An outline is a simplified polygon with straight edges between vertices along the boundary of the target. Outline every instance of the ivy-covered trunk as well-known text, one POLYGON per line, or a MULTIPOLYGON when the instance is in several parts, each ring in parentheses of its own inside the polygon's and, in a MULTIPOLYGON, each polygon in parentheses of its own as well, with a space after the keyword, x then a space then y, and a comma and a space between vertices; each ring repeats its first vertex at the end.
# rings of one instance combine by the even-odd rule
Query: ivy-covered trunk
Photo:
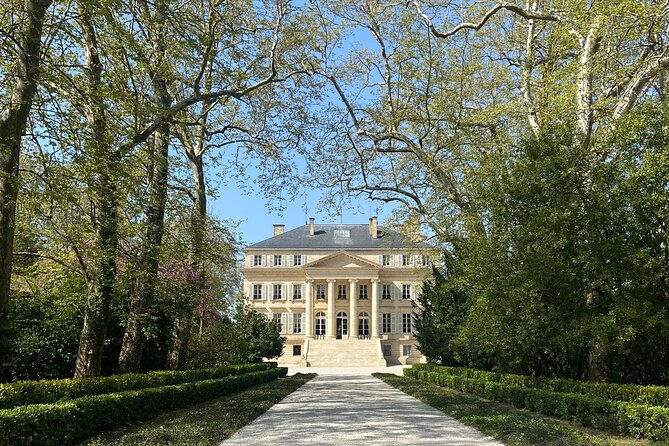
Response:
POLYGON ((17 57, 13 72, 14 81, 9 92, 8 106, 0 115, 0 328, 6 315, 10 292, 16 207, 19 187, 19 161, 21 138, 25 131, 28 117, 37 85, 41 60, 41 40, 46 12, 52 0, 25 0, 26 24, 19 37, 16 51, 17 57))
POLYGON ((103 351, 110 315, 110 307, 116 275, 116 264, 118 233, 117 194, 115 176, 118 166, 118 154, 113 148, 108 138, 104 99, 102 91, 102 66, 96 31, 93 22, 94 15, 86 4, 81 3, 79 8, 85 54, 87 63, 86 72, 88 87, 88 108, 87 119, 92 131, 92 137, 89 143, 89 148, 92 155, 94 174, 92 180, 92 188, 97 211, 95 224, 97 253, 95 275, 90 282, 78 353, 75 366, 75 377, 100 376, 103 351))

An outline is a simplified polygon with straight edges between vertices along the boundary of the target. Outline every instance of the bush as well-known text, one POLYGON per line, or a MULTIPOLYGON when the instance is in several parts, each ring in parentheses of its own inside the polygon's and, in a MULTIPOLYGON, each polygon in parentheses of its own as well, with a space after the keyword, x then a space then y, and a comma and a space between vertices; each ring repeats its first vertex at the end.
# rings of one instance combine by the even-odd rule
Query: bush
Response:
POLYGON ((413 367, 418 369, 482 380, 496 382, 511 385, 534 388, 557 392, 574 393, 590 395, 609 400, 645 404, 655 406, 669 407, 669 387, 632 385, 628 384, 618 384, 595 382, 574 381, 565 379, 537 377, 489 372, 480 370, 454 367, 445 367, 428 364, 418 364, 413 367))
MULTIPOLYGON (((590 395, 557 392, 536 388, 519 386, 481 378, 475 378, 432 371, 429 366, 404 369, 404 375, 479 396, 485 398, 511 404, 517 407, 568 420, 579 422, 585 426, 591 426, 595 428, 634 436, 660 440, 669 438, 669 408, 609 400, 590 395)), ((470 375, 479 371, 469 371, 470 375)))
POLYGON ((214 398, 287 375, 287 368, 271 368, 269 369, 221 378, 197 381, 174 385, 84 397, 53 404, 28 405, 0 411, 0 445, 52 446, 68 444, 84 439, 101 430, 152 417, 166 410, 183 407, 214 398))
POLYGON ((256 364, 235 365, 209 369, 181 371, 159 371, 142 374, 129 374, 106 377, 17 382, 6 384, 0 384, 0 409, 9 408, 22 405, 53 403, 59 401, 88 396, 171 385, 206 380, 216 379, 232 375, 237 375, 276 367, 276 363, 262 363, 256 364))

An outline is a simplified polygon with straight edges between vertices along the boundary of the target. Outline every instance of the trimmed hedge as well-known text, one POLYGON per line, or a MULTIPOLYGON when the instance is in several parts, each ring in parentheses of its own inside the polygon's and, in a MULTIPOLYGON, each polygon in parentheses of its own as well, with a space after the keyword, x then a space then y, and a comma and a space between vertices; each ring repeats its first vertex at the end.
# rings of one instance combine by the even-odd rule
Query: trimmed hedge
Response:
POLYGON ((228 376, 275 368, 277 364, 273 362, 269 363, 234 365, 215 368, 181 371, 159 371, 142 374, 128 374, 105 377, 32 381, 24 381, 5 384, 0 384, 0 409, 32 404, 45 404, 87 396, 97 395, 186 383, 190 382, 222 378, 228 376))
POLYGON ((547 390, 549 391, 590 395, 609 400, 645 404, 655 406, 669 407, 669 387, 606 383, 596 382, 576 381, 565 379, 538 377, 490 372, 474 369, 440 366, 428 364, 417 364, 413 367, 420 370, 431 371, 451 375, 494 382, 511 385, 547 390))
POLYGON ((598 429, 656 440, 663 440, 669 438, 669 408, 609 400, 590 395, 558 392, 454 375, 419 368, 404 370, 404 375, 479 396, 485 398, 511 404, 517 407, 568 420, 579 422, 585 426, 591 426, 598 429))
POLYGON ((0 410, 0 445, 25 446, 54 446, 68 444, 84 439, 101 430, 111 428, 152 417, 163 411, 183 407, 211 399, 284 376, 288 373, 286 368, 270 368, 270 369, 216 379, 204 380, 174 385, 84 397, 53 404, 43 404, 22 406, 11 409, 0 410))

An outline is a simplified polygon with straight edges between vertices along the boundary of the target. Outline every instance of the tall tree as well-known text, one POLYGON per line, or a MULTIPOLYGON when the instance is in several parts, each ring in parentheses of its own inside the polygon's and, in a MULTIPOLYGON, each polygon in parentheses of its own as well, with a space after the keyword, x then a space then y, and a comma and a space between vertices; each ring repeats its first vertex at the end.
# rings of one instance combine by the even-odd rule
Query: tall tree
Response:
POLYGON ((8 97, 4 102, 0 122, 0 328, 5 316, 10 293, 16 208, 19 186, 19 160, 22 137, 25 131, 34 95, 37 88, 42 57, 41 51, 43 30, 46 13, 52 0, 26 0, 21 11, 16 12, 11 9, 16 4, 8 3, 2 8, 8 8, 3 16, 20 17, 23 27, 12 37, 13 41, 4 40, 12 52, 13 66, 9 68, 10 72, 5 73, 7 84, 6 90, 8 97))

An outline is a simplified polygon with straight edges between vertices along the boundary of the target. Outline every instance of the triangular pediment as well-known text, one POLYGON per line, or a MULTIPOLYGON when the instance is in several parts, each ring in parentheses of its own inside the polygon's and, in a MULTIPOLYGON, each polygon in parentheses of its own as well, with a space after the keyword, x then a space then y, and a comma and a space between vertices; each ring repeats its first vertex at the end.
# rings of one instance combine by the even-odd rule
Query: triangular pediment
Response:
POLYGON ((340 251, 327 256, 309 263, 303 267, 307 269, 326 268, 350 268, 379 269, 378 265, 363 258, 349 253, 345 251, 340 251))

